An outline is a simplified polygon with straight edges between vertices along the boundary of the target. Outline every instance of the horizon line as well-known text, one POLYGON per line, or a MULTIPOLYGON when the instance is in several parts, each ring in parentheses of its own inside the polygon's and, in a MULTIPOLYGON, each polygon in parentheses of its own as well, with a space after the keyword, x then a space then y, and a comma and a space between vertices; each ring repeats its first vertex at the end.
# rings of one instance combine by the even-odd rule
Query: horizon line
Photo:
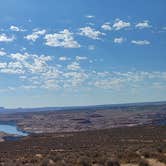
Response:
POLYGON ((89 107, 106 106, 111 105, 109 106, 113 105, 111 106, 118 105, 132 105, 136 104, 134 105, 143 104, 158 103, 162 103, 166 102, 166 100, 160 100, 158 101, 150 101, 134 102, 125 102, 115 103, 107 104, 109 103, 101 104, 97 104, 81 105, 74 105, 58 106, 50 106, 34 107, 6 107, 0 106, 0 110, 7 109, 5 110, 10 109, 8 110, 13 109, 34 109, 49 108, 69 108, 76 107, 74 108, 81 107, 89 107))

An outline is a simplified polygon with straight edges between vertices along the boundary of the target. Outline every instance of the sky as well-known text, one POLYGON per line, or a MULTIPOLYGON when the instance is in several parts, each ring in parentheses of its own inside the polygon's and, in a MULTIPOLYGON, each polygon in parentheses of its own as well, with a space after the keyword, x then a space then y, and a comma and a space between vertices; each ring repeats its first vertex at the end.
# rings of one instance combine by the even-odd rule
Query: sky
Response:
POLYGON ((33 107, 56 106, 73 106, 124 103, 155 101, 162 101, 166 100, 166 21, 165 17, 166 13, 166 0, 122 0, 46 0, 0 0, 0 106, 9 107, 33 107))

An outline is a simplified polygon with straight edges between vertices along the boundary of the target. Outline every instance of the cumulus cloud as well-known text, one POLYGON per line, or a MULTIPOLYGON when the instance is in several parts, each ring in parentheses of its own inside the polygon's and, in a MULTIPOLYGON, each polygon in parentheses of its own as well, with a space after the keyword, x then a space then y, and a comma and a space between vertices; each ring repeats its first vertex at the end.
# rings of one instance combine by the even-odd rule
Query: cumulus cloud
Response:
POLYGON ((71 70, 75 71, 80 69, 80 64, 77 62, 72 62, 71 64, 67 65, 67 69, 70 70, 71 70))
POLYGON ((23 74, 24 72, 22 69, 22 64, 21 66, 20 62, 12 62, 6 63, 8 62, 2 62, 4 63, 0 63, 0 73, 13 74, 23 74))
POLYGON ((132 40, 131 42, 132 44, 141 45, 150 45, 151 44, 150 41, 146 40, 132 40))
POLYGON ((68 58, 64 56, 60 57, 59 58, 60 61, 64 61, 68 60, 68 58))
POLYGON ((165 82, 166 80, 166 72, 150 72, 140 71, 136 71, 134 72, 94 72, 93 74, 95 78, 94 82, 92 84, 97 87, 99 88, 106 89, 118 90, 127 86, 130 86, 134 88, 140 86, 141 83, 144 82, 148 82, 148 86, 152 86, 153 86, 153 83, 157 81, 154 80, 161 80, 165 82), (150 85, 149 80, 151 83, 151 85, 150 85))
POLYGON ((120 38, 114 38, 114 43, 120 44, 124 42, 126 40, 122 37, 118 37, 120 38))
POLYGON ((80 33, 79 34, 83 36, 85 36, 92 39, 96 40, 101 39, 99 38, 103 35, 105 35, 105 34, 88 26, 86 27, 80 28, 80 33))
POLYGON ((94 83, 95 86, 99 88, 108 89, 119 89, 122 85, 124 80, 119 79, 115 78, 117 79, 109 79, 99 80, 95 82, 94 83))
POLYGON ((130 22, 126 22, 122 20, 118 19, 116 19, 114 25, 113 23, 113 28, 116 30, 120 30, 131 26, 130 22))
POLYGON ((2 50, 0 50, 0 56, 5 56, 6 54, 6 52, 2 50))
POLYGON ((7 64, 6 67, 5 67, 3 63, 3 65, 5 68, 2 69, 2 65, 1 63, 1 68, 0 73, 3 73, 18 74, 27 72, 34 73, 38 74, 47 70, 48 70, 48 67, 47 62, 52 60, 50 56, 42 55, 39 56, 35 54, 23 53, 12 53, 8 55, 5 56, 8 58, 8 62, 4 62, 7 64))
POLYGON ((28 59, 30 55, 27 53, 22 54, 20 53, 14 53, 10 54, 10 56, 11 58, 19 61, 23 61, 27 59, 27 57, 28 59))
POLYGON ((50 89, 54 89, 55 90, 60 88, 59 84, 58 86, 58 81, 57 81, 54 79, 47 79, 49 80, 45 80, 42 86, 41 87, 41 88, 50 89))
POLYGON ((7 35, 3 33, 1 34, 0 35, 0 42, 10 42, 14 41, 15 37, 13 36, 7 36, 7 35))
POLYGON ((80 44, 74 39, 73 35, 74 34, 67 29, 63 29, 65 30, 59 32, 59 33, 50 34, 46 34, 45 37, 44 37, 46 41, 45 44, 52 47, 57 47, 72 48, 79 48, 80 46, 80 44))
POLYGON ((36 30, 31 34, 28 35, 24 37, 25 39, 35 42, 40 36, 45 34, 46 32, 46 30, 44 29, 42 30, 37 30, 36 32, 36 30))
POLYGON ((109 22, 104 23, 101 27, 103 29, 107 31, 113 30, 112 29, 112 28, 109 22))
POLYGON ((0 62, 0 69, 2 69, 6 68, 7 64, 6 62, 0 62))
POLYGON ((75 60, 76 58, 76 61, 86 60, 89 59, 85 56, 76 56, 75 60))
POLYGON ((25 31, 25 30, 19 27, 12 25, 10 27, 11 32, 12 31, 18 32, 21 31, 21 32, 25 31))
MULTIPOLYGON (((159 72, 151 71, 153 72, 140 71, 120 72, 102 71, 98 71, 90 70, 81 65, 81 60, 86 60, 87 58, 83 56, 76 56, 74 61, 66 65, 60 67, 57 63, 53 57, 46 55, 41 55, 25 53, 21 53, 17 52, 18 53, 5 54, 6 57, 1 59, 0 66, 0 73, 11 75, 14 74, 19 79, 20 83, 20 88, 29 89, 39 88, 55 90, 61 88, 78 88, 82 87, 107 89, 112 90, 120 90, 122 87, 123 89, 127 86, 133 87, 137 87, 143 83, 147 83, 149 86, 156 85, 156 81, 160 83, 165 84, 166 80, 166 72, 159 72)), ((60 60, 64 60, 68 57, 62 56, 60 60)))
POLYGON ((84 73, 86 72, 80 71, 81 72, 75 71, 70 71, 72 72, 67 72, 62 75, 66 78, 66 82, 65 80, 63 87, 66 88, 71 88, 71 86, 75 87, 77 86, 81 86, 83 82, 85 82, 88 78, 88 74, 84 73))
POLYGON ((139 29, 150 28, 152 26, 148 23, 150 22, 146 20, 142 22, 139 22, 139 23, 134 26, 139 29))

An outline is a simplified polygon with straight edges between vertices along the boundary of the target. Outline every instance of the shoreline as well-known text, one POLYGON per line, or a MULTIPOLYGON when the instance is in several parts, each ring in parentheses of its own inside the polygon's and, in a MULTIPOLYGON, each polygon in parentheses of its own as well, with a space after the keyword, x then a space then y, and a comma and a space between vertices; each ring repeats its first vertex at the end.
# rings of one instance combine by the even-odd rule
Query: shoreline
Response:
POLYGON ((19 133, 12 133, 5 131, 1 131, 0 129, 0 142, 9 141, 13 141, 18 140, 26 136, 30 135, 31 134, 25 131, 20 128, 19 127, 16 122, 12 122, 8 121, 9 122, 0 122, 0 125, 4 125, 5 127, 5 125, 13 127, 17 130, 15 131, 19 133))

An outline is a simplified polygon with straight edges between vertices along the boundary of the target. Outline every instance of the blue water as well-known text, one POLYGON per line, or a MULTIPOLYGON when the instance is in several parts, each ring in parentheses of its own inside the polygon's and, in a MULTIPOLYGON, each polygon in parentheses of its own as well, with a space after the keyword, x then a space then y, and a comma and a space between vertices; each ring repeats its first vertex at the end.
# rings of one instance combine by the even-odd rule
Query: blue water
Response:
POLYGON ((27 136, 27 133, 25 133, 17 129, 18 128, 14 125, 2 124, 0 124, 0 131, 3 132, 7 133, 8 134, 15 134, 21 136, 27 136))

